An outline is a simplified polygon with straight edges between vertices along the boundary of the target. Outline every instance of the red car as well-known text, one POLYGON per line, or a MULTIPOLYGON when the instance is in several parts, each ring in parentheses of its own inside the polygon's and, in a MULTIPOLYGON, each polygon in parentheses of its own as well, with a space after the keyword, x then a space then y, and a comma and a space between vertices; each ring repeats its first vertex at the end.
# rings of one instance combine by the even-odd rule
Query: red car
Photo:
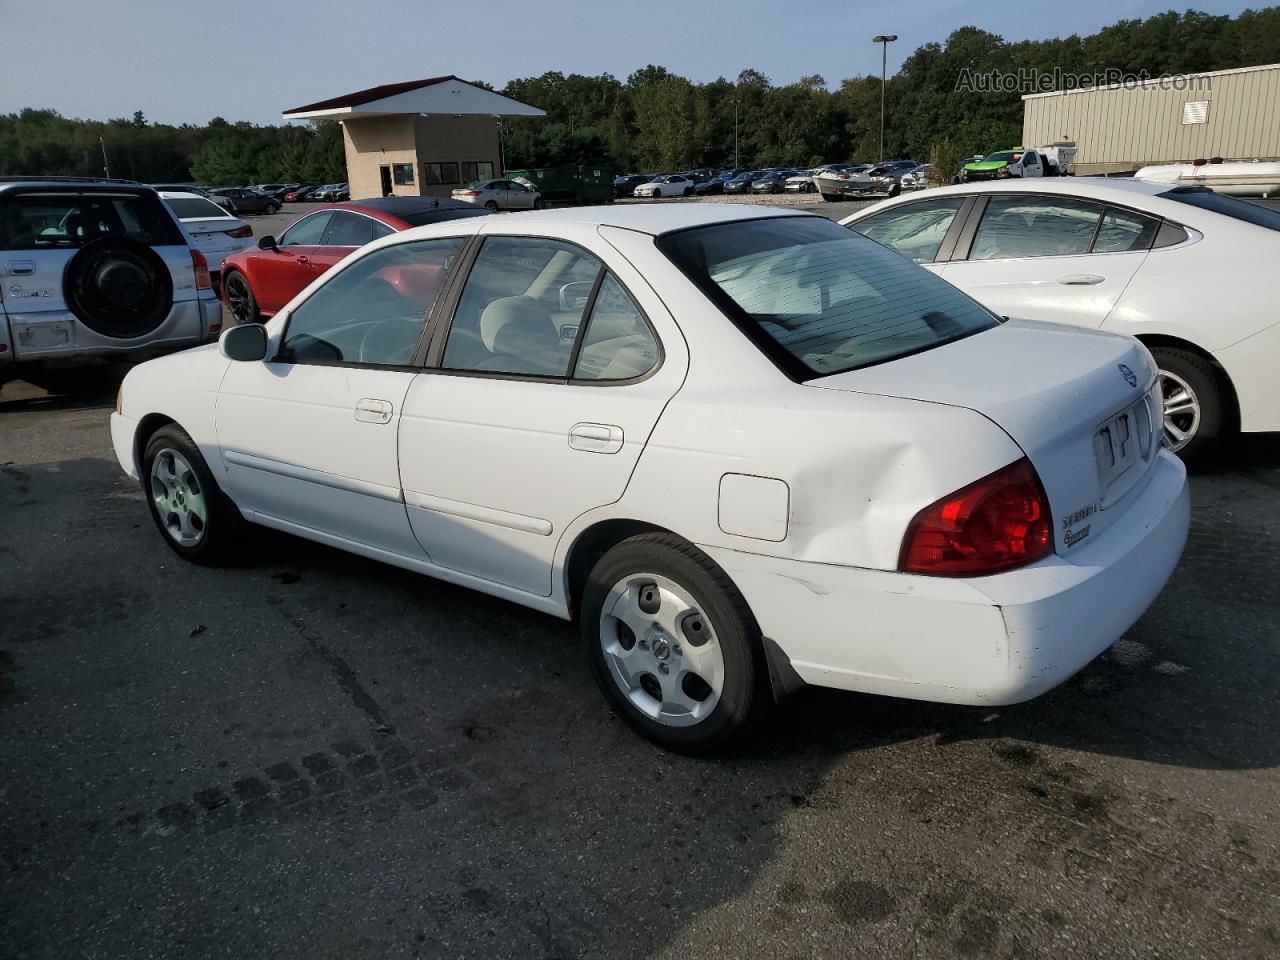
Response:
POLYGON ((237 323, 253 323, 275 314, 308 284, 359 247, 375 239, 418 226, 460 218, 491 215, 489 210, 446 198, 420 197, 388 197, 335 204, 303 216, 288 227, 279 239, 264 235, 257 244, 224 258, 221 281, 223 301, 237 323))

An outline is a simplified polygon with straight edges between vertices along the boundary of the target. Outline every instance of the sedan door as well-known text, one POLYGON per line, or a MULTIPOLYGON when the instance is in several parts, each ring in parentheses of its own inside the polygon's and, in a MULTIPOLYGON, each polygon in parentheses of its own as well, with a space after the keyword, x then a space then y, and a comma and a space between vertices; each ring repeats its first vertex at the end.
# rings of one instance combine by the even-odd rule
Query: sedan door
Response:
POLYGON ((261 248, 253 254, 251 281, 254 295, 261 310, 267 313, 274 313, 279 310, 311 282, 316 276, 311 267, 311 259, 318 249, 333 213, 326 210, 302 218, 288 228, 277 242, 275 249, 261 248))
POLYGON ((465 238, 419 240, 380 248, 346 267, 270 327, 269 360, 231 363, 220 387, 214 416, 228 493, 260 522, 304 535, 364 546, 390 554, 422 559, 422 551, 409 526, 403 505, 397 458, 397 432, 404 399, 418 370, 419 343, 426 317, 465 238))
POLYGON ((506 181, 505 185, 507 193, 504 209, 523 210, 532 209, 534 205, 534 200, 537 194, 519 183, 512 181, 506 181))
POLYGON ((945 278, 1001 316, 1100 327, 1147 256, 1160 222, 1127 210, 1062 195, 985 194, 985 209, 975 208, 970 217, 981 217, 971 238, 946 267, 945 278))
POLYGON ((319 276, 331 268, 351 253, 374 239, 374 221, 367 216, 344 210, 335 211, 320 242, 310 258, 313 276, 319 276))
MULTIPOLYGON (((687 363, 683 343, 661 303, 630 264, 615 254, 606 265, 583 247, 565 240, 502 235, 486 237, 461 291, 450 325, 434 335, 427 370, 410 388, 400 426, 401 473, 411 525, 434 564, 537 596, 550 596, 555 549, 566 529, 583 513, 619 499, 660 412, 682 382, 687 363)), ((585 226, 578 232, 564 231, 584 243, 599 242, 598 234, 585 226)))

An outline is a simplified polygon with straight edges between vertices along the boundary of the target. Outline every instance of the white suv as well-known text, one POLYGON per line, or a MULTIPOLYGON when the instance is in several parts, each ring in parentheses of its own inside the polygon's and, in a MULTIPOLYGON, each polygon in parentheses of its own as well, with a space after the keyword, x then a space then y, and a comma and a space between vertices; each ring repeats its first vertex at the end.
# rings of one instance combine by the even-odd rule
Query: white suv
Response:
POLYGON ((215 339, 221 327, 221 306, 212 289, 207 262, 154 189, 130 182, 31 178, 0 180, 0 383, 33 372, 50 374, 111 359, 145 358, 215 339))

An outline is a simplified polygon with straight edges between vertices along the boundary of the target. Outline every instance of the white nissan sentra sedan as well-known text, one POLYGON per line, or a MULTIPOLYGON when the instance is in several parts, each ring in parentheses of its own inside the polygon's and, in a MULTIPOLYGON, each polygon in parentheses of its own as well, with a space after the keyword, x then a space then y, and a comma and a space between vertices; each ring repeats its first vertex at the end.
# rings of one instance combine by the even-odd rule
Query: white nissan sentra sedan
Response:
POLYGON ((561 210, 454 221, 407 231, 364 246, 314 282, 264 326, 234 326, 214 345, 139 365, 125 379, 110 429, 121 466, 141 484, 162 538, 182 557, 205 564, 234 554, 247 520, 480 590, 580 623, 587 655, 606 698, 640 732, 675 750, 709 751, 746 729, 778 698, 805 683, 927 700, 994 705, 1027 700, 1061 683, 1115 641, 1155 599, 1178 561, 1188 529, 1188 495, 1181 461, 1163 449, 1155 364, 1134 338, 1027 321, 1007 322, 888 248, 819 216, 720 204, 561 210))

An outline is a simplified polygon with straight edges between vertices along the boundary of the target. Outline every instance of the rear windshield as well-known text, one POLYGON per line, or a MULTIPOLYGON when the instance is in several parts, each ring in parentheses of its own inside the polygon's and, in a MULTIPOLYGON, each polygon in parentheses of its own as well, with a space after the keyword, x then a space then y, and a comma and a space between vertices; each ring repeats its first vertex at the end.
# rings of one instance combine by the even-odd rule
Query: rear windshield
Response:
POLYGON ((177 225, 164 209, 157 195, 117 195, 100 193, 70 194, 61 192, 7 194, 0 198, 0 250, 25 250, 58 247, 78 247, 101 237, 127 237, 152 246, 184 245, 185 241, 177 225))
POLYGON ((1159 194, 1160 197, 1214 212, 1275 231, 1280 231, 1280 211, 1275 210, 1229 196, 1220 195, 1205 188, 1180 188, 1159 194))
POLYGON ((821 217, 785 217, 724 224, 683 231, 658 239, 658 247, 793 379, 804 380, 883 362, 931 348, 998 325, 997 317, 939 278, 878 243, 821 217))
POLYGON ((200 198, 168 198, 164 201, 179 219, 227 218, 230 216, 226 210, 211 201, 200 198))

